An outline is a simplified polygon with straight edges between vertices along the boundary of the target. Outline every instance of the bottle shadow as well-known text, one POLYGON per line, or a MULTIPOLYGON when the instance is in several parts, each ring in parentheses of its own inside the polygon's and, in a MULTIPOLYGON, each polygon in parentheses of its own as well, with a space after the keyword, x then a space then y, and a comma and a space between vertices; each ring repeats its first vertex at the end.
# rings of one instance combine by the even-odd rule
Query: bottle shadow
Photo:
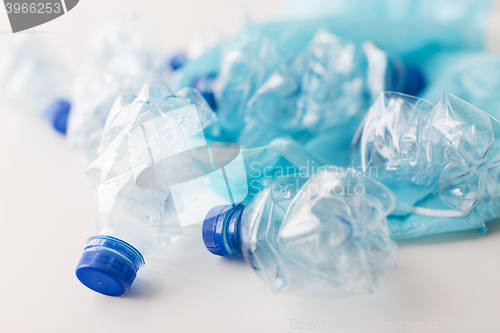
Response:
POLYGON ((155 293, 153 286, 145 280, 139 278, 134 281, 134 282, 130 288, 128 292, 128 293, 123 296, 124 298, 137 299, 145 299, 153 297, 155 293))

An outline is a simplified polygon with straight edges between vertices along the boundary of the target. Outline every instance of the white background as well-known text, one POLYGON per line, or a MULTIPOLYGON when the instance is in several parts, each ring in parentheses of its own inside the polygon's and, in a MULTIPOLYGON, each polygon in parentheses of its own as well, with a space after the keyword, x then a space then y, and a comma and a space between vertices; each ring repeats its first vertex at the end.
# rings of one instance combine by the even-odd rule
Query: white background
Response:
MULTIPOLYGON (((75 276, 74 271, 87 238, 94 234, 93 215, 94 193, 74 152, 66 146, 64 139, 40 121, 25 119, 5 108, 0 109, 0 332, 234 332, 371 331, 368 326, 386 325, 411 325, 415 322, 423 322, 422 332, 427 330, 429 319, 444 328, 447 319, 474 321, 474 326, 485 320, 500 322, 500 226, 498 222, 489 223, 489 232, 484 236, 477 236, 474 231, 432 237, 399 243, 397 270, 388 274, 377 294, 340 299, 274 295, 244 262, 234 262, 210 254, 203 246, 200 229, 187 229, 182 239, 170 247, 148 256, 129 294, 124 297, 107 297, 91 291, 79 283, 75 276), (308 322, 326 323, 333 320, 332 329, 314 330, 299 329, 308 322), (356 331, 344 328, 354 322, 360 325, 356 331), (335 323, 345 325, 343 329, 335 330, 335 323)), ((231 0, 205 1, 201 0, 157 1, 82 0, 72 11, 56 20, 31 30, 41 32, 58 46, 73 70, 77 72, 84 50, 84 41, 91 30, 110 19, 123 10, 137 8, 158 31, 167 50, 181 49, 197 31, 213 24, 227 34, 237 29, 241 22, 241 10, 256 19, 268 19, 279 13, 282 1, 248 0, 236 2, 231 0)), ((0 9, 0 31, 10 31, 5 11, 0 9)), ((495 43, 496 29, 490 27, 490 48, 497 49, 500 43, 495 43)), ((15 35, 1 32, 0 42, 15 35)))

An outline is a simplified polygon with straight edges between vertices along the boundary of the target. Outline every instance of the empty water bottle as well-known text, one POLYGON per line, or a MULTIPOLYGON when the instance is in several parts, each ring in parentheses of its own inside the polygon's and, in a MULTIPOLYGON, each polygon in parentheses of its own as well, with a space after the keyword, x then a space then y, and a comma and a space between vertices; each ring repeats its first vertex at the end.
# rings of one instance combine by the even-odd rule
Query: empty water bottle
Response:
POLYGON ((5 45, 0 53, 0 92, 4 100, 15 110, 25 114, 43 117, 59 132, 65 133, 67 120, 70 108, 69 97, 70 75, 68 70, 52 45, 42 38, 32 35, 19 35, 12 39, 5 45))
POLYGON ((390 238, 385 218, 394 208, 394 196, 385 186, 351 169, 343 169, 331 166, 323 168, 311 177, 301 174, 290 175, 276 180, 258 194, 247 207, 240 205, 214 208, 203 224, 203 241, 210 252, 233 259, 245 259, 262 279, 277 293, 297 290, 303 288, 324 285, 331 287, 335 295, 346 296, 351 294, 371 292, 377 289, 381 277, 395 266, 395 244, 390 238))
POLYGON ((245 147, 255 147, 267 144, 274 138, 284 135, 291 135, 298 140, 303 142, 334 128, 352 138, 364 114, 377 93, 384 90, 404 91, 408 90, 417 91, 422 88, 423 80, 419 71, 407 68, 403 63, 390 57, 372 43, 366 42, 360 47, 351 41, 343 39, 324 30, 320 29, 314 36, 306 49, 292 57, 280 45, 258 35, 252 35, 234 44, 238 46, 226 53, 216 86, 216 99, 221 125, 236 138, 236 142, 245 147))
MULTIPOLYGON (((215 120, 215 116, 201 96, 194 90, 183 91, 182 97, 173 94, 168 86, 160 82, 154 81, 145 85, 138 97, 114 111, 110 116, 106 133, 103 143, 106 147, 100 156, 89 168, 87 173, 97 192, 97 212, 96 221, 98 236, 90 238, 79 263, 76 273, 80 281, 89 288, 106 295, 120 295, 125 294, 135 278, 137 270, 144 264, 143 255, 157 250, 168 245, 180 235, 182 218, 175 206, 177 198, 186 199, 183 203, 187 205, 189 201, 198 196, 203 190, 197 191, 196 185, 191 184, 191 192, 183 196, 173 186, 201 176, 196 171, 189 153, 193 149, 206 145, 202 129, 215 120)), ((122 95, 115 105, 124 100, 122 95)))
POLYGON ((471 229, 477 229, 481 233, 487 231, 484 222, 500 217, 498 174, 500 174, 499 160, 500 144, 497 138, 500 136, 500 122, 487 113, 464 101, 450 94, 443 94, 437 103, 433 104, 423 99, 398 93, 382 92, 367 114, 357 145, 359 146, 358 161, 365 172, 385 184, 396 194, 397 200, 395 210, 389 218, 389 226, 393 238, 407 238, 443 232, 471 229))
POLYGON ((174 94, 167 85, 159 81, 146 82, 140 93, 132 100, 123 95, 118 98, 108 118, 101 143, 101 155, 89 168, 87 173, 97 192, 97 236, 90 239, 77 269, 77 275, 81 282, 93 290, 108 295, 120 295, 126 292, 134 280, 137 271, 144 263, 143 256, 166 246, 181 235, 181 227, 202 221, 209 210, 215 206, 242 202, 250 190, 250 195, 265 185, 265 180, 275 179, 276 175, 292 168, 297 169, 306 167, 311 163, 317 166, 323 163, 304 150, 299 144, 289 139, 277 139, 267 146, 249 150, 240 150, 235 144, 205 141, 204 129, 217 119, 206 102, 196 90, 186 88, 174 94))

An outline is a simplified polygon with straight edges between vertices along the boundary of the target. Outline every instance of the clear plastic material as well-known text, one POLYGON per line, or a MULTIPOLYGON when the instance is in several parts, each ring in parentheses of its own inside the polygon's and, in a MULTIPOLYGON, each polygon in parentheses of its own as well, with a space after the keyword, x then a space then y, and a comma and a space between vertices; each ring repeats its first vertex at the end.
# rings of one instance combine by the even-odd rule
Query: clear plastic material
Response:
MULTIPOLYGON (((397 195, 398 202, 408 201, 406 214, 410 213, 456 219, 455 231, 463 229, 460 218, 465 217, 470 220, 466 225, 480 227, 482 223, 499 216, 498 201, 500 197, 498 183, 500 171, 500 144, 498 140, 500 133, 500 122, 485 112, 450 94, 444 94, 435 105, 422 99, 397 93, 381 93, 378 99, 370 109, 366 117, 360 143, 361 163, 364 170, 369 172, 402 196, 397 195), (430 211, 414 205, 428 196, 430 191, 440 200, 426 199, 423 203, 429 204, 430 211)), ((431 233, 440 232, 440 224, 438 220, 433 228, 421 227, 423 233, 431 233)), ((454 228, 448 226, 441 231, 449 231, 454 228)), ((398 214, 405 215, 404 208, 398 214)))
POLYGON ((117 96, 123 93, 128 94, 135 94, 141 88, 145 81, 152 79, 160 79, 164 74, 167 62, 164 57, 160 44, 147 24, 136 17, 131 17, 113 22, 103 27, 92 35, 88 43, 88 49, 86 63, 82 75, 76 79, 73 88, 73 106, 69 120, 68 137, 69 143, 79 151, 84 164, 89 165, 98 157, 97 150, 108 114, 117 96))
POLYGON ((214 88, 214 93, 218 107, 217 113, 221 123, 225 130, 231 134, 232 139, 236 139, 239 133, 245 126, 245 118, 247 114, 247 103, 254 94, 277 67, 291 55, 278 45, 259 35, 243 33, 236 38, 232 43, 225 48, 224 56, 216 84, 214 88))
POLYGON ((334 167, 325 167, 309 178, 300 174, 291 175, 277 179, 256 196, 243 212, 241 219, 241 252, 257 273, 276 293, 297 290, 317 283, 328 285, 337 297, 376 291, 384 272, 395 268, 395 243, 390 239, 385 218, 394 208, 394 199, 392 193, 383 185, 352 169, 345 169, 334 167))
POLYGON ((97 230, 99 234, 116 237, 130 244, 144 255, 167 245, 180 233, 181 227, 196 222, 201 222, 210 208, 218 205, 243 201, 250 191, 249 198, 277 177, 324 164, 321 160, 307 152, 299 143, 287 138, 277 139, 267 146, 242 151, 234 144, 206 141, 205 132, 209 132, 209 126, 215 122, 216 116, 206 102, 196 90, 186 88, 174 94, 169 87, 160 81, 151 81, 146 83, 137 97, 122 95, 117 99, 107 121, 100 146, 101 155, 87 170, 88 177, 97 191, 97 230), (206 161, 203 156, 209 151, 210 158, 206 161), (195 218, 198 213, 204 214, 200 220, 195 218), (231 193, 228 199, 228 186, 231 193))
MULTIPOLYGON (((97 229, 100 234, 112 236, 127 242, 144 254, 154 251, 169 244, 181 231, 178 217, 172 196, 172 174, 186 169, 185 179, 175 179, 176 182, 187 181, 193 171, 189 159, 183 155, 170 164, 161 162, 170 156, 206 145, 203 129, 217 119, 215 115, 200 95, 195 90, 187 89, 175 96, 168 86, 159 81, 152 81, 145 84, 139 95, 132 101, 123 95, 118 98, 108 119, 101 144, 102 155, 86 170, 90 180, 97 190, 97 229)), ((190 195, 192 199, 202 194, 203 188, 198 188, 190 195)))
POLYGON ((135 119, 151 109, 158 109, 165 113, 186 106, 194 104, 197 106, 198 114, 203 129, 215 121, 216 117, 210 107, 197 90, 190 88, 185 88, 174 94, 172 90, 163 82, 159 80, 153 80, 145 83, 138 95, 122 94, 115 101, 106 120, 98 150, 98 154, 102 154, 105 150, 123 129, 135 119))
MULTIPOLYGON (((431 0, 368 0, 293 0, 287 2, 284 19, 260 24, 248 24, 239 35, 252 34, 259 35, 293 53, 301 52, 305 49, 318 29, 322 28, 360 45, 365 41, 369 40, 386 52, 401 58, 405 64, 416 66, 424 65, 435 55, 442 52, 453 52, 459 50, 483 50, 485 43, 485 31, 493 1, 489 0, 462 0, 458 1, 450 0, 439 1, 431 0)), ((209 50, 198 59, 189 63, 174 77, 173 86, 177 89, 190 85, 197 76, 220 72, 224 51, 229 46, 224 44, 209 50)))
MULTIPOLYGON (((423 80, 419 71, 407 68, 402 62, 390 57, 372 43, 366 42, 361 46, 332 34, 322 29, 318 30, 306 48, 298 53, 283 46, 283 41, 276 42, 260 34, 250 27, 237 36, 235 40, 224 47, 221 67, 214 89, 220 125, 227 140, 234 141, 243 147, 250 148, 266 145, 273 139, 287 134, 302 143, 314 140, 318 135, 324 135, 324 141, 343 143, 335 147, 337 157, 329 156, 319 149, 317 155, 327 155, 327 162, 346 166, 349 143, 345 144, 353 136, 370 104, 378 93, 383 90, 410 91, 415 92, 422 88, 423 80)), ((315 151, 318 147, 313 143, 309 148, 315 151)))
POLYGON ((364 43, 361 49, 352 42, 344 40, 324 30, 319 30, 305 50, 286 62, 270 74, 245 105, 245 114, 240 116, 246 123, 237 143, 247 147, 259 146, 284 133, 298 135, 301 131, 314 136, 334 127, 353 128, 358 125, 363 115, 369 107, 373 96, 384 90, 398 90, 395 86, 400 82, 393 82, 391 72, 397 64, 400 72, 404 74, 404 65, 391 63, 386 54, 371 43, 364 43))
POLYGON ((135 278, 137 271, 143 264, 142 256, 166 246, 179 237, 183 227, 201 221, 214 206, 240 203, 247 197, 248 189, 258 190, 284 172, 308 167, 309 163, 323 164, 291 139, 276 139, 268 146, 242 151, 235 145, 230 143, 206 141, 204 133, 217 118, 206 102, 196 90, 185 89, 174 95, 167 85, 159 81, 152 81, 146 83, 137 97, 122 95, 118 98, 108 119, 101 144, 102 154, 86 171, 97 192, 97 206, 96 227, 98 235, 90 239, 75 272, 81 282, 91 289, 100 293, 113 296, 125 294, 135 278))
POLYGON ((50 105, 57 100, 68 99, 70 93, 69 89, 71 77, 69 72, 61 58, 57 53, 52 45, 42 38, 35 35, 17 35, 4 44, 0 53, 0 96, 15 110, 24 114, 42 117, 50 105))

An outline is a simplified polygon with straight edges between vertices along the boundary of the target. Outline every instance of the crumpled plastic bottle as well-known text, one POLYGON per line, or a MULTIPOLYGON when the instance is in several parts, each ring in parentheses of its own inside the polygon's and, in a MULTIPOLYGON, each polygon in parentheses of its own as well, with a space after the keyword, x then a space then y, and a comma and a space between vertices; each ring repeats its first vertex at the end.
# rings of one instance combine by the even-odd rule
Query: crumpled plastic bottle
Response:
POLYGON ((352 42, 343 39, 324 30, 319 30, 305 50, 295 55, 268 39, 254 34, 241 34, 225 55, 221 71, 217 79, 215 94, 218 107, 217 112, 223 132, 241 146, 249 148, 265 145, 275 138, 284 135, 290 135, 303 144, 312 141, 307 148, 319 156, 323 156, 326 161, 338 165, 348 165, 350 142, 371 102, 381 90, 409 90, 417 91, 423 86, 423 80, 417 71, 406 68, 404 64, 390 57, 371 43, 366 42, 360 47, 352 42))
MULTIPOLYGON (((160 161, 169 156, 195 146, 203 139, 203 128, 215 120, 215 116, 201 96, 191 88, 175 96, 166 85, 160 82, 148 82, 137 98, 117 111, 116 106, 124 101, 123 94, 118 100, 107 124, 103 145, 107 147, 88 169, 87 174, 97 193, 97 208, 96 225, 98 236, 90 238, 77 268, 77 276, 81 282, 93 290, 108 295, 121 295, 127 292, 134 279, 138 270, 144 263, 143 255, 150 253, 168 245, 180 235, 181 230, 165 173, 173 170, 154 170, 155 161, 160 161)), ((194 196, 205 189, 196 189, 194 196)))
POLYGON ((166 63, 161 47, 152 30, 146 23, 137 17, 128 17, 109 24, 96 31, 89 40, 87 59, 83 75, 75 80, 73 87, 73 109, 69 120, 68 137, 68 142, 79 151, 82 160, 85 165, 89 165, 98 157, 97 150, 108 114, 117 96, 123 93, 135 94, 148 79, 161 79, 165 73, 166 63))
MULTIPOLYGON (((213 150, 217 143, 213 142, 209 144, 212 149, 212 167, 205 162, 200 164, 198 148, 202 148, 207 144, 204 132, 217 118, 206 102, 196 90, 187 87, 174 95, 167 85, 156 80, 146 83, 137 97, 122 95, 116 101, 105 128, 99 157, 88 169, 87 174, 97 193, 97 212, 96 221, 98 236, 91 238, 77 269, 77 277, 89 288, 107 295, 119 295, 126 292, 135 278, 137 270, 145 263, 142 256, 166 246, 179 237, 184 215, 198 199, 202 198, 205 206, 213 202, 206 210, 221 204, 219 198, 227 188, 209 179, 173 189, 175 185, 199 179, 203 171, 211 172, 218 159, 213 150), (167 159, 173 158, 175 163, 168 163, 167 159), (179 207, 177 198, 182 199, 179 207)), ((291 167, 297 169, 308 166, 310 162, 322 165, 320 161, 303 150, 301 146, 289 139, 279 139, 267 146, 241 152, 248 178, 241 171, 227 168, 226 175, 230 180, 234 200, 242 203, 249 187, 252 194, 291 167)), ((196 211, 202 211, 201 222, 205 216, 202 207, 197 206, 196 211)))
POLYGON ((0 92, 4 100, 16 111, 32 116, 45 117, 56 130, 62 133, 66 133, 66 123, 70 107, 68 99, 70 94, 69 89, 71 78, 69 71, 53 46, 44 39, 34 35, 20 35, 12 39, 2 47, 3 49, 0 55, 0 92))
POLYGON ((152 80, 146 82, 143 86, 138 95, 124 94, 119 95, 109 112, 102 134, 98 150, 99 156, 103 153, 122 130, 135 119, 145 113, 153 109, 157 109, 166 112, 190 105, 195 104, 199 110, 200 119, 203 129, 216 120, 215 115, 197 90, 190 88, 185 88, 175 93, 171 90, 169 86, 160 80, 152 80))
POLYGON ((372 292, 376 290, 383 275, 395 267, 395 244, 390 238, 385 218, 394 207, 394 196, 385 186, 352 169, 344 169, 330 166, 322 169, 310 177, 304 174, 296 174, 278 178, 259 193, 247 207, 242 206, 215 207, 203 225, 203 240, 208 250, 212 253, 234 259, 245 259, 260 277, 276 293, 295 291, 307 287, 316 291, 326 285, 338 296, 372 292))
POLYGON ((486 231, 484 222, 500 216, 499 194, 497 182, 499 176, 500 144, 496 139, 500 134, 500 122, 485 112, 450 94, 444 94, 435 105, 423 99, 397 93, 382 93, 367 114, 359 144, 361 164, 366 173, 382 182, 394 191, 398 200, 394 215, 405 216, 412 214, 411 222, 405 227, 405 218, 396 221, 395 225, 398 232, 397 238, 471 228, 478 228, 482 232, 486 231), (430 221, 425 217, 434 217, 435 222, 430 221))
MULTIPOLYGON (((401 58, 405 64, 420 67, 438 53, 468 50, 475 51, 484 49, 486 30, 492 8, 493 0, 463 0, 459 1, 447 0, 437 2, 433 0, 374 0, 367 3, 363 0, 316 0, 312 1, 294 0, 287 3, 283 19, 260 24, 254 23, 247 24, 238 35, 249 34, 259 35, 294 53, 300 52, 304 50, 318 29, 322 28, 360 45, 365 41, 369 40, 386 52, 401 58)), ((199 76, 220 72, 225 44, 210 49, 197 60, 187 64, 174 78, 173 87, 177 89, 188 86, 199 76)))
POLYGON ((218 107, 217 112, 221 124, 231 137, 236 139, 239 133, 245 125, 245 120, 247 107, 246 104, 258 89, 278 66, 288 58, 291 54, 277 44, 270 41, 262 36, 250 34, 241 34, 226 48, 220 72, 218 75, 214 93, 218 107))
MULTIPOLYGON (((245 123, 238 140, 239 144, 248 147, 259 146, 284 133, 295 136, 304 141, 337 127, 352 137, 364 114, 377 93, 384 90, 404 91, 411 78, 401 62, 394 62, 385 53, 370 42, 365 42, 362 47, 357 47, 354 43, 340 38, 324 30, 319 30, 305 50, 286 62, 270 74, 244 106, 244 114, 233 113, 232 117, 241 118, 245 123)), ((231 80, 231 85, 236 83, 231 80)), ((241 85, 235 84, 241 89, 241 85)))

